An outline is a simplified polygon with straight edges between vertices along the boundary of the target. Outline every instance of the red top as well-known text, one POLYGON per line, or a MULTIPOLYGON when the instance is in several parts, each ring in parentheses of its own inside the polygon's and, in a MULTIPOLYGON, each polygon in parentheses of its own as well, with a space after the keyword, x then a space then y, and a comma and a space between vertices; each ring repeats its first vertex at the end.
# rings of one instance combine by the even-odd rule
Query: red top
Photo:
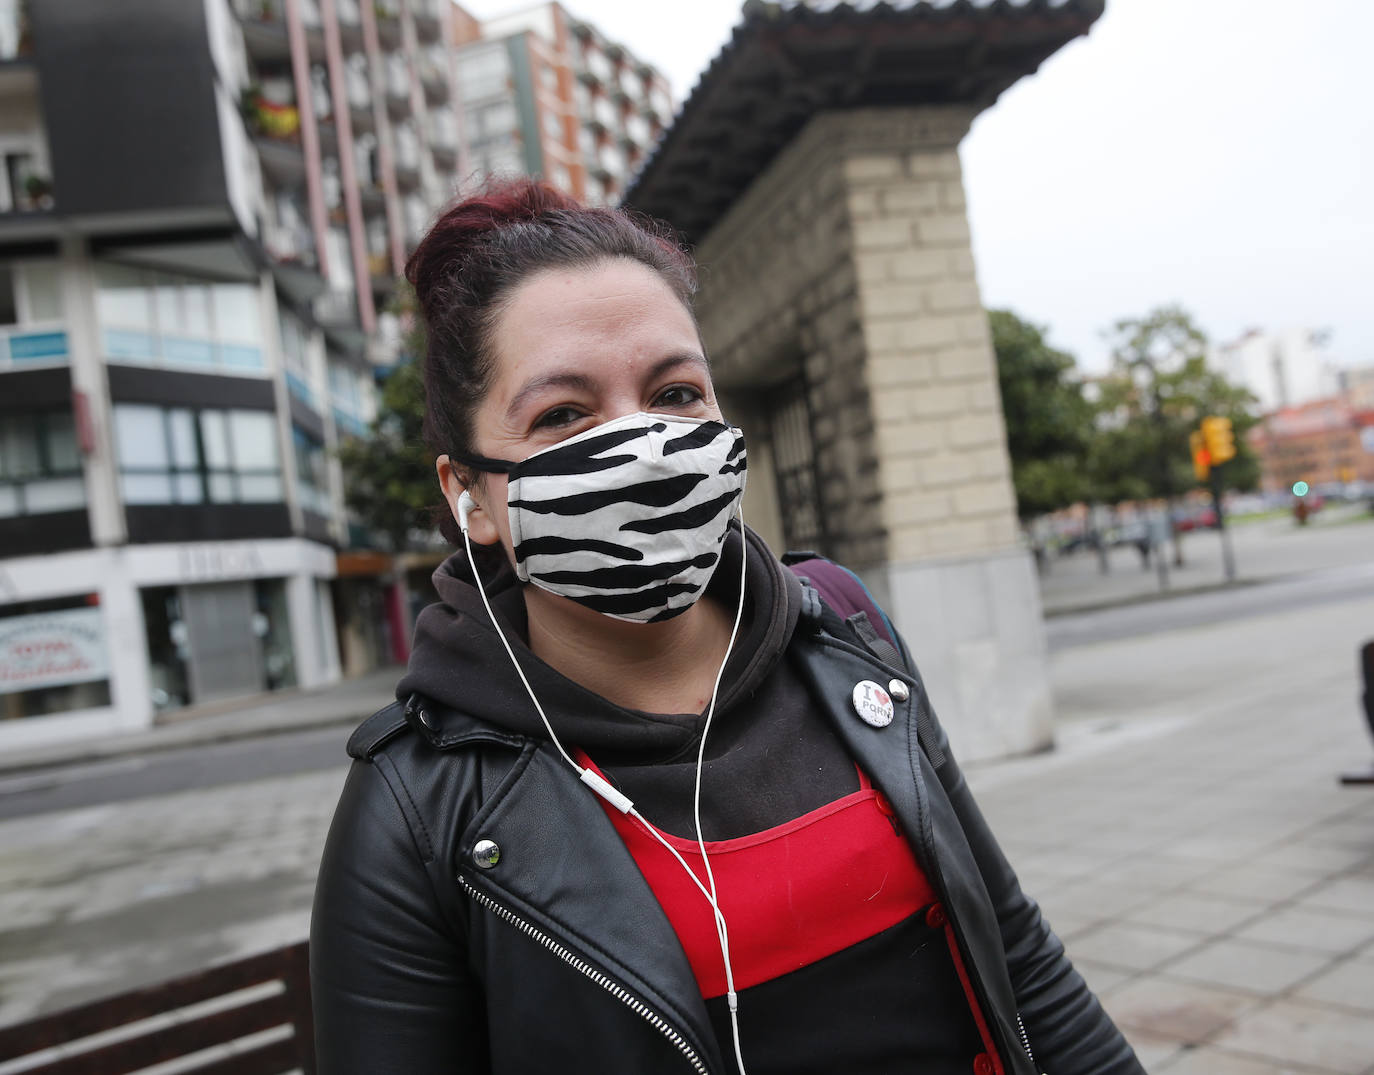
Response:
MULTIPOLYGON (((985 1020, 975 998, 953 931, 930 883, 894 820, 892 807, 861 770, 859 790, 782 825, 740 838, 706 842, 719 902, 729 930, 730 951, 737 992, 780 977, 865 940, 927 908, 926 923, 944 931, 957 973, 987 1052, 982 1059, 991 1074, 1004 1072, 985 1020)), ((643 824, 598 798, 675 930, 704 998, 722 997, 727 991, 724 965, 711 906, 670 853, 646 831, 643 824)), ((710 886, 697 842, 661 832, 709 891, 710 886)), ((604 776, 586 754, 575 751, 578 762, 604 776)))

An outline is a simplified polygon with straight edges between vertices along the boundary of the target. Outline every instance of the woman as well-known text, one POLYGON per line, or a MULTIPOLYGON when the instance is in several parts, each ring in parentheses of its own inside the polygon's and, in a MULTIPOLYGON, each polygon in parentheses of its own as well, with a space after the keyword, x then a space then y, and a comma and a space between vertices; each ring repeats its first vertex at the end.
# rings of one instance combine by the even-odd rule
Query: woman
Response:
POLYGON ((459 551, 435 572, 441 602, 423 612, 397 704, 368 720, 349 741, 354 762, 325 849, 312 928, 312 972, 322 1072, 885 1072, 1113 1075, 1142 1071, 1006 864, 951 760, 910 661, 860 616, 857 632, 738 520, 746 457, 741 433, 723 420, 691 309, 693 266, 666 234, 616 211, 582 208, 544 185, 518 181, 456 205, 440 218, 407 265, 427 328, 427 429, 459 551))

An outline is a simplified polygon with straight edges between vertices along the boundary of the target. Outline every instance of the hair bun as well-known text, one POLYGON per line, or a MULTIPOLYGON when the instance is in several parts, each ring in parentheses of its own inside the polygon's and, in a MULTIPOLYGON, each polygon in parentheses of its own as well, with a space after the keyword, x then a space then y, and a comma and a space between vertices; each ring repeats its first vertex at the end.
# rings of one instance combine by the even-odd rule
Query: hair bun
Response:
POLYGON ((436 286, 451 278, 453 271, 465 261, 474 247, 509 227, 532 221, 548 213, 582 208, 576 200, 545 182, 524 177, 489 179, 479 192, 450 205, 439 217, 408 259, 404 275, 414 288, 422 309, 427 311, 436 286))

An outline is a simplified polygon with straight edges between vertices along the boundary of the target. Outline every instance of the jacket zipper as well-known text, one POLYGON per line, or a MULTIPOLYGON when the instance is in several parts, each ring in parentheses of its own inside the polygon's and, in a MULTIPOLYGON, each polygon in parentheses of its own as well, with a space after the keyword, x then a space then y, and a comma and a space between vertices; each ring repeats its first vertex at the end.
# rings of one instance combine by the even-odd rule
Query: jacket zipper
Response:
POLYGON ((1017 1025, 1023 1049, 1031 1063, 1032 1067, 1037 1067, 1035 1060, 1021 1014, 1017 1011, 1016 1015, 1017 1025))
POLYGON ((602 988, 647 1022, 670 1042, 699 1075, 709 1075, 708 1069, 700 1057, 677 1030, 628 990, 578 956, 556 940, 496 902, 474 887, 459 874, 458 880, 469 897, 502 920, 516 928, 602 988))

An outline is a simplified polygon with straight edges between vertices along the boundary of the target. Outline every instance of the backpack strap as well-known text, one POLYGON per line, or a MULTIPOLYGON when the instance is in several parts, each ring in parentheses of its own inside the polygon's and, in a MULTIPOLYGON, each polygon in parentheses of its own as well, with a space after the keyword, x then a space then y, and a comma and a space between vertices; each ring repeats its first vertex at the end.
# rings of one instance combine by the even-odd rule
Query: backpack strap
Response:
POLYGON ((938 770, 946 763, 947 754, 919 673, 898 644, 898 636, 889 619, 858 576, 843 566, 814 553, 788 553, 782 559, 784 564, 803 581, 805 587, 818 593, 824 604, 844 618, 844 622, 872 654, 885 664, 906 670, 915 681, 923 702, 918 707, 918 738, 933 766, 938 770))

